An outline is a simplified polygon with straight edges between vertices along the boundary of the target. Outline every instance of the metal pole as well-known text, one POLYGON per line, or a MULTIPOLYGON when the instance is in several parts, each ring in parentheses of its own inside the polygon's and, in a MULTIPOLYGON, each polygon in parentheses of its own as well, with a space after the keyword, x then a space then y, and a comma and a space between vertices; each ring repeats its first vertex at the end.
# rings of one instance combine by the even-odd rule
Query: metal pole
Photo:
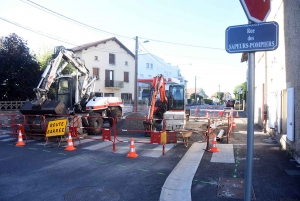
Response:
POLYGON ((220 95, 220 84, 219 86, 219 92, 218 96, 219 100, 219 106, 221 104, 220 95))
POLYGON ((253 162, 253 158, 254 136, 254 107, 255 93, 254 89, 255 85, 255 52, 251 52, 247 54, 249 59, 248 62, 248 85, 247 106, 248 119, 247 124, 247 145, 246 166, 246 170, 245 191, 245 195, 244 200, 247 201, 251 201, 252 189, 252 178, 253 162))
POLYGON ((195 92, 194 96, 195 100, 195 106, 196 104, 196 75, 195 78, 195 92))
POLYGON ((136 99, 138 99, 137 94, 138 90, 137 89, 138 86, 137 85, 138 69, 138 36, 136 36, 136 41, 135 56, 135 72, 134 76, 135 74, 134 83, 134 112, 137 112, 137 104, 138 100, 136 99))

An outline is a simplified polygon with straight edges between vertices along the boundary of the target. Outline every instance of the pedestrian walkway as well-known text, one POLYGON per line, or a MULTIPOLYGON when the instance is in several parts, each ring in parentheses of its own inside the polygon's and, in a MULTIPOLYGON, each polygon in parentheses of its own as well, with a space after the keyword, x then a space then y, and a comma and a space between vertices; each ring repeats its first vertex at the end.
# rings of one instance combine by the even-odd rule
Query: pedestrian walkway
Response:
MULTIPOLYGON (((229 145, 224 142, 218 142, 217 146, 220 152, 213 153, 204 151, 206 144, 195 142, 182 159, 170 174, 164 184, 161 191, 160 200, 165 201, 182 200, 186 201, 195 200, 218 200, 222 201, 231 200, 244 200, 244 190, 247 155, 247 118, 235 118, 237 128, 233 132, 229 139, 229 145)), ((253 190, 251 195, 253 200, 274 201, 293 201, 300 200, 300 165, 295 163, 295 161, 290 157, 286 151, 282 150, 280 144, 271 136, 267 133, 264 133, 259 127, 255 126, 254 133, 252 180, 253 190)))

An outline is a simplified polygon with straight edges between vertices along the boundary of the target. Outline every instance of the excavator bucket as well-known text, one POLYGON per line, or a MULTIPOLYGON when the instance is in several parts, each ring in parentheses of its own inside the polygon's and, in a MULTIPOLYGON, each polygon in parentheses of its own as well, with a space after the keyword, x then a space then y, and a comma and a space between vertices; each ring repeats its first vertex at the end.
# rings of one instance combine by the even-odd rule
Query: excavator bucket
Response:
POLYGON ((20 112, 24 115, 41 115, 50 114, 63 115, 67 115, 68 113, 68 111, 65 105, 62 101, 50 100, 52 101, 47 101, 40 106, 42 107, 37 107, 32 104, 31 101, 29 101, 25 102, 25 103, 20 110, 20 112))

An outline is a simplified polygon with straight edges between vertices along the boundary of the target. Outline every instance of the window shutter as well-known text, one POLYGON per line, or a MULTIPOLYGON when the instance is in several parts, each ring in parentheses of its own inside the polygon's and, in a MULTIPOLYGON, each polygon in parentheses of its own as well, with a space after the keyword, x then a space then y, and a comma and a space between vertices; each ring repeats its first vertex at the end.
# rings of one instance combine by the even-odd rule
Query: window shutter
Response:
POLYGON ((93 68, 93 76, 96 77, 97 80, 99 80, 99 68, 93 68))

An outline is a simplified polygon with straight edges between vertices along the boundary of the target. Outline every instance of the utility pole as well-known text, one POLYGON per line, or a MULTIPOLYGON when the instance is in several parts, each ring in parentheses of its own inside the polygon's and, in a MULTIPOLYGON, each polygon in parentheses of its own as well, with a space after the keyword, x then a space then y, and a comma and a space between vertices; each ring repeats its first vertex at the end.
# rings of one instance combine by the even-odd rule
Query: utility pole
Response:
POLYGON ((195 106, 196 104, 197 100, 196 96, 197 98, 196 93, 196 81, 197 79, 195 75, 195 92, 194 96, 195 100, 195 106))
POLYGON ((138 100, 136 99, 138 99, 137 94, 138 91, 137 86, 138 88, 137 84, 138 70, 138 36, 136 36, 136 40, 135 55, 135 71, 134 86, 134 112, 137 112, 137 104, 138 100))
POLYGON ((219 92, 218 96, 219 100, 219 104, 221 104, 220 95, 220 84, 219 86, 219 92))

